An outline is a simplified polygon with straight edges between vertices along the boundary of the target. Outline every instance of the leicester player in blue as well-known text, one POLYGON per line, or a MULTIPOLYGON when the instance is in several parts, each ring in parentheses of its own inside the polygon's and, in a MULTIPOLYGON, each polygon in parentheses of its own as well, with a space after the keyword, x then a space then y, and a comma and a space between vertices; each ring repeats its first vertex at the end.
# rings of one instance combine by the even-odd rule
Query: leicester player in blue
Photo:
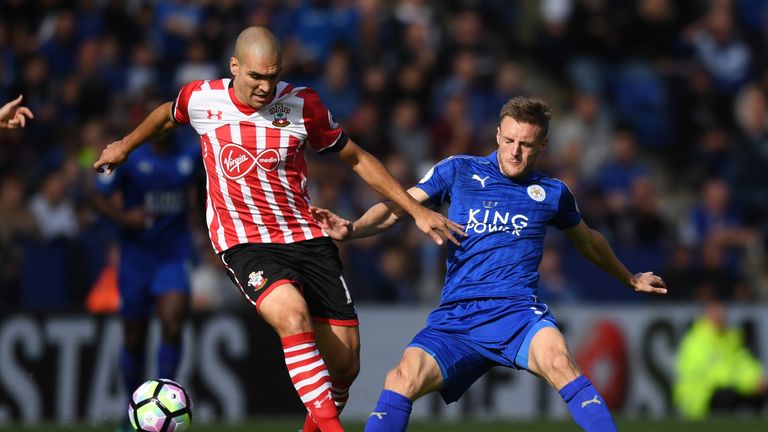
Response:
POLYGON ((169 135, 132 153, 126 163, 109 176, 102 174, 97 177, 96 190, 92 200, 97 210, 119 226, 120 253, 118 273, 118 283, 120 295, 120 309, 124 330, 124 344, 120 359, 123 382, 129 394, 145 380, 145 349, 149 318, 155 312, 161 324, 161 343, 157 352, 157 375, 163 378, 173 378, 181 358, 181 330, 189 310, 190 296, 189 272, 194 251, 191 227, 195 213, 195 185, 201 171, 199 165, 199 147, 193 146, 186 147, 169 135))
MULTIPOLYGON (((409 192, 416 200, 438 206, 447 202, 449 219, 464 224, 464 236, 459 247, 449 243, 445 281, 439 307, 429 315, 426 327, 416 335, 406 349, 398 365, 388 373, 378 402, 365 427, 365 431, 405 431, 413 402, 427 393, 439 391, 446 403, 455 402, 480 377, 494 365, 523 369, 543 378, 561 394, 577 424, 587 431, 616 431, 616 425, 602 397, 575 363, 567 348, 565 340, 547 306, 537 300, 538 268, 542 255, 547 226, 551 225, 565 233, 582 255, 635 291, 663 294, 667 292, 663 280, 651 272, 631 274, 620 261, 603 236, 584 224, 572 193, 563 182, 532 170, 537 158, 547 145, 550 110, 539 98, 516 97, 502 107, 496 136, 498 150, 486 157, 454 156, 439 163, 409 192)), ((315 215, 332 237, 341 240, 364 237, 384 231, 403 218, 404 213, 391 203, 381 203, 374 206, 353 224, 324 209, 314 209, 315 215)))

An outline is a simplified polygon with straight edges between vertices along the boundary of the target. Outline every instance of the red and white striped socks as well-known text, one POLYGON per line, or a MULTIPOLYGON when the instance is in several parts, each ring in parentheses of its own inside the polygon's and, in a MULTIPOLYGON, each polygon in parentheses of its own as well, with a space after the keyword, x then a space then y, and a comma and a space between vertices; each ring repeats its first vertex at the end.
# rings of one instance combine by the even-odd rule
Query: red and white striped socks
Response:
POLYGON ((316 346, 314 332, 308 332, 281 338, 286 363, 291 380, 302 401, 306 407, 311 417, 322 432, 343 432, 338 417, 338 413, 333 396, 329 374, 322 358, 316 346))
MULTIPOLYGON (((334 401, 339 415, 340 415, 347 402, 349 395, 349 391, 350 385, 342 383, 338 381, 332 381, 332 392, 334 401)), ((302 429, 302 432, 320 432, 319 428, 312 418, 312 417, 309 413, 305 419, 305 423, 302 429)))

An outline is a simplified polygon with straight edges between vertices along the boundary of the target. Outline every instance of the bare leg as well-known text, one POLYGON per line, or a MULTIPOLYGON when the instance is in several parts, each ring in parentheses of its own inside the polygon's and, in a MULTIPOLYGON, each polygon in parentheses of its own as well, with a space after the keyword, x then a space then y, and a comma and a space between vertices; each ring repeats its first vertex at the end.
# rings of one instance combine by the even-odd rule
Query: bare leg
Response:
POLYGON ((408 347, 405 351, 398 365, 387 373, 383 390, 376 407, 369 417, 365 428, 365 432, 401 432, 406 430, 413 401, 428 393, 439 390, 443 384, 443 379, 441 369, 433 357, 420 348, 408 347))
POLYGON ((562 334, 559 330, 553 327, 544 327, 538 331, 531 341, 529 352, 529 370, 545 379, 560 393, 567 405, 575 422, 587 432, 611 432, 618 430, 604 400, 586 376, 582 375, 580 370, 571 357, 562 334))

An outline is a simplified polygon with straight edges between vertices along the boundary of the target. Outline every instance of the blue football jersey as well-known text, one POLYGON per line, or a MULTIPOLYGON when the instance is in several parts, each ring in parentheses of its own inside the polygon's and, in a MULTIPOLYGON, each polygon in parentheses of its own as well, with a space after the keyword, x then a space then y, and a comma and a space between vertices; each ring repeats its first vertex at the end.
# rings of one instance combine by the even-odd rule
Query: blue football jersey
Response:
POLYGON ((502 175, 495 152, 486 157, 454 156, 440 162, 429 171, 417 186, 428 194, 433 204, 449 203, 448 218, 465 226, 468 237, 461 239, 461 247, 448 243, 445 284, 442 293, 442 303, 468 298, 511 297, 536 294, 539 277, 538 269, 542 254, 547 226, 552 225, 559 229, 566 229, 576 226, 582 219, 572 193, 564 183, 538 172, 531 173, 524 179, 512 179, 502 175))
POLYGON ((192 246, 191 236, 189 228, 189 187, 194 184, 196 177, 200 171, 199 165, 201 160, 199 146, 187 147, 177 143, 169 153, 159 153, 150 145, 144 145, 132 152, 126 162, 110 175, 100 174, 96 182, 96 191, 104 195, 109 195, 117 191, 123 191, 123 207, 127 212, 138 207, 144 207, 146 214, 146 227, 142 230, 134 230, 122 227, 120 233, 121 247, 133 249, 138 248, 147 253, 166 258, 188 254, 192 246))

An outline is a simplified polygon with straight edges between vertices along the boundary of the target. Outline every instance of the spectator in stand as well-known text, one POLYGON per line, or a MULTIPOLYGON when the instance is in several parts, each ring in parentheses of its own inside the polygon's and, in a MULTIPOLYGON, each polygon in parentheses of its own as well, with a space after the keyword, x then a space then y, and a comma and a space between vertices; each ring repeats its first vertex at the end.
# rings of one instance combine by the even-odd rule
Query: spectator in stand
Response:
POLYGON ((715 88, 721 93, 732 97, 749 80, 753 63, 753 55, 738 33, 730 2, 710 2, 710 8, 700 23, 695 26, 688 34, 697 59, 714 79, 715 88))
POLYGON ((589 182, 593 181, 599 168, 609 159, 611 151, 611 141, 613 137, 613 128, 612 121, 607 111, 596 94, 580 92, 575 95, 572 103, 573 107, 558 124, 553 126, 550 150, 552 157, 566 165, 573 165, 577 167, 583 181, 589 182))
POLYGON ((755 238, 754 232, 746 226, 739 211, 733 207, 730 201, 731 190, 728 184, 721 179, 714 178, 709 180, 703 185, 699 203, 692 208, 686 221, 682 223, 680 232, 683 243, 690 246, 701 247, 711 242, 716 246, 727 248, 726 266, 733 271, 738 271, 741 259, 746 248, 755 238))
POLYGON ((739 130, 731 170, 733 185, 733 197, 736 204, 745 211, 745 218, 748 223, 763 223, 768 215, 768 192, 765 187, 768 183, 768 129, 768 100, 764 92, 757 86, 753 85, 747 87, 741 92, 736 100, 735 106, 736 118, 739 130))
POLYGON ((46 241, 60 239, 74 240, 79 232, 79 227, 75 210, 75 204, 66 192, 69 185, 66 182, 63 170, 57 168, 45 174, 40 191, 31 198, 29 208, 40 229, 42 240, 46 241))
POLYGON ((595 179, 595 186, 601 188, 605 191, 609 211, 613 213, 622 213, 629 205, 633 180, 639 177, 649 176, 650 172, 648 165, 638 157, 635 138, 634 134, 628 128, 620 127, 614 133, 611 158, 604 163, 599 170, 595 179))
POLYGON ((21 267, 24 244, 29 240, 36 238, 38 234, 38 226, 33 216, 24 204, 25 198, 25 185, 22 178, 15 173, 9 172, 0 178, 0 225, 0 256, 4 257, 0 263, 0 309, 14 308, 18 303, 18 292, 20 287, 21 267))

